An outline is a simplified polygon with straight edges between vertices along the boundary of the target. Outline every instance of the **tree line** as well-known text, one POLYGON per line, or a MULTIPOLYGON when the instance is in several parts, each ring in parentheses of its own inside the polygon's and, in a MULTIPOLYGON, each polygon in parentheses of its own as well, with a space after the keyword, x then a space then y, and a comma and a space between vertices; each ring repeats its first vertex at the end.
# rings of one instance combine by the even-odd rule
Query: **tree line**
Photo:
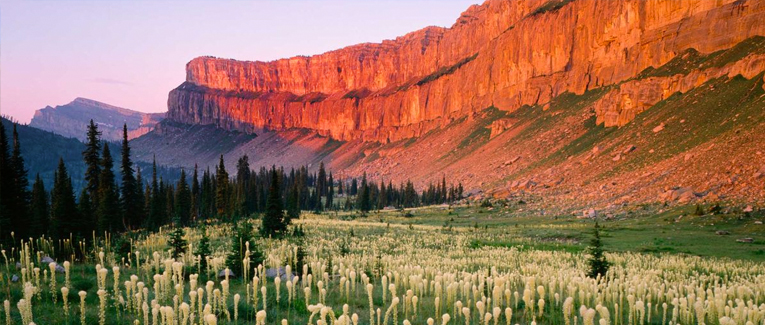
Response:
POLYGON ((440 183, 431 184, 421 192, 417 192, 411 181, 398 184, 369 181, 365 173, 360 179, 337 177, 321 163, 318 172, 310 173, 307 165, 287 171, 282 167, 251 169, 248 156, 244 155, 237 160, 235 177, 230 176, 222 156, 214 168, 201 171, 195 166, 190 176, 182 169, 176 182, 163 179, 157 172, 156 159, 152 164, 150 174, 147 178, 132 160, 126 124, 123 128, 123 138, 118 148, 101 139, 97 125, 92 120, 87 128, 87 135, 82 157, 86 167, 82 190, 76 194, 72 184, 72 179, 63 160, 59 160, 50 192, 38 174, 30 187, 15 123, 9 140, 4 126, 0 125, 0 232, 6 240, 13 232, 14 239, 34 237, 45 235, 54 238, 89 238, 94 235, 142 229, 155 230, 170 224, 185 226, 210 218, 229 221, 262 215, 265 232, 270 235, 285 231, 290 220, 300 216, 301 211, 358 210, 363 214, 388 207, 405 208, 452 202, 463 198, 462 184, 448 186, 444 176, 440 183), (115 161, 112 152, 119 148, 119 159, 115 161))

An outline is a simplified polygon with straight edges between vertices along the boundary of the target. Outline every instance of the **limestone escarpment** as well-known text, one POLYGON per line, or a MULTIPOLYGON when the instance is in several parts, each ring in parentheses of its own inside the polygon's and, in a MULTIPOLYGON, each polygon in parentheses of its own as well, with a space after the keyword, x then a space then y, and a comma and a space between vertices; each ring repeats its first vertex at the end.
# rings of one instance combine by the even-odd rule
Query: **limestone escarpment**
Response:
MULTIPOLYGON (((310 57, 298 57, 268 62, 249 62, 203 57, 188 62, 186 82, 171 92, 168 100, 169 118, 182 123, 216 125, 224 128, 245 130, 305 128, 336 139, 387 142, 414 137, 491 106, 510 112, 524 105, 544 104, 564 92, 581 94, 588 90, 620 84, 638 76, 645 68, 661 66, 691 48, 706 54, 729 48, 753 36, 765 34, 765 3, 758 1, 655 0, 651 1, 584 1, 550 0, 508 1, 490 0, 466 11, 450 29, 430 27, 381 44, 362 44, 310 57)), ((604 99, 598 111, 604 114, 599 120, 610 126, 629 122, 635 110, 617 100, 604 99)), ((640 87, 649 104, 671 87, 640 87)))

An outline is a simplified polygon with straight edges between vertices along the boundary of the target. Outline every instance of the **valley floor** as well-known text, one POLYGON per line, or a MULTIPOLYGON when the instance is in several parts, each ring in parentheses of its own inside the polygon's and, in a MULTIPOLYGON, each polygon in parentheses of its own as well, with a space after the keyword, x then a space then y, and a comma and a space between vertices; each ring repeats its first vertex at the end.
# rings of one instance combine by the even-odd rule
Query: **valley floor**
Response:
MULTIPOLYGON (((232 225, 223 223, 185 229, 185 236, 193 252, 206 228, 213 254, 209 268, 200 270, 194 257, 186 254, 177 261, 170 260, 167 230, 137 237, 128 255, 115 245, 88 245, 88 254, 58 274, 42 257, 61 255, 68 246, 37 240, 22 251, 5 249, 6 263, 2 268, 0 299, 7 299, 5 311, 9 324, 99 324, 285 324, 362 324, 430 324, 429 318, 440 324, 669 324, 696 324, 703 317, 705 324, 762 324, 765 319, 765 215, 762 211, 742 212, 740 208, 723 206, 638 206, 622 214, 600 219, 607 257, 612 265, 606 278, 587 278, 587 247, 595 221, 591 219, 536 210, 534 201, 519 201, 467 206, 434 206, 403 211, 386 210, 359 217, 352 213, 305 214, 294 223, 303 227, 306 236, 281 239, 258 238, 255 242, 266 258, 262 267, 226 280, 215 276, 225 268, 225 257, 231 248, 232 225), (305 268, 296 265, 298 245, 305 253, 305 268), (60 293, 67 286, 66 298, 60 293), (26 272, 37 267, 40 272, 26 272)), ((239 221, 257 228, 258 220, 239 221)))

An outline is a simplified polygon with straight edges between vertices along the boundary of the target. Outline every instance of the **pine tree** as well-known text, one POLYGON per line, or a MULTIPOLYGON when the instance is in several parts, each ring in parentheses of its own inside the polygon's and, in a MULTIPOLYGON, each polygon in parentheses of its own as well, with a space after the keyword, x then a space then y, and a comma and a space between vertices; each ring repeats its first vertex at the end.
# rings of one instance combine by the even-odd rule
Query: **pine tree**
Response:
POLYGON ((205 228, 201 229, 202 236, 197 247, 197 251, 193 253, 199 258, 199 268, 198 273, 201 274, 207 269, 207 258, 212 254, 210 246, 210 241, 209 237, 205 228))
POLYGON ((50 226, 51 232, 54 237, 59 239, 68 238, 70 233, 76 234, 81 233, 78 211, 70 178, 62 158, 60 158, 58 167, 55 173, 51 199, 51 222, 50 226))
POLYGON ((191 216, 191 192, 186 181, 186 177, 185 170, 182 168, 179 181, 176 189, 175 208, 175 213, 178 218, 181 225, 185 226, 190 224, 191 216))
POLYGON ((216 170, 216 190, 215 195, 216 211, 218 216, 222 217, 226 215, 228 211, 229 186, 228 181, 229 183, 229 176, 225 168, 224 160, 221 154, 219 165, 216 170))
POLYGON ((135 221, 134 228, 142 227, 146 225, 148 213, 147 207, 147 203, 145 193, 145 189, 141 169, 137 167, 136 172, 136 198, 135 209, 130 213, 135 216, 134 221, 135 221))
POLYGON ((323 162, 321 162, 320 165, 317 180, 316 188, 318 192, 318 196, 321 197, 326 195, 327 180, 327 176, 323 162))
POLYGON ((194 167, 194 172, 192 177, 191 194, 191 210, 190 217, 193 222, 195 222, 199 219, 200 207, 200 186, 198 178, 198 168, 196 163, 194 167))
POLYGON ((589 248, 590 257, 588 261, 589 269, 587 276, 593 278, 600 276, 605 276, 611 264, 606 259, 600 235, 600 226, 596 220, 593 236, 591 240, 589 248))
MULTIPOLYGON (((80 194, 76 212, 77 218, 73 220, 74 227, 72 231, 76 237, 80 237, 89 238, 90 234, 97 230, 98 226, 94 221, 96 218, 96 212, 92 209, 95 205, 92 201, 92 199, 86 188, 83 188, 80 194)), ((71 218, 71 216, 67 216, 65 217, 71 218)))
POLYGON ((32 189, 31 212, 29 227, 30 236, 34 236, 35 237, 43 235, 48 231, 48 226, 50 214, 50 209, 49 205, 48 194, 45 189, 43 181, 38 173, 36 176, 32 189))
POLYGON ((23 238, 28 235, 29 202, 30 198, 29 185, 27 171, 24 165, 24 160, 21 154, 20 143, 16 124, 14 124, 12 133, 13 135, 13 147, 12 154, 10 158, 10 164, 11 174, 13 178, 13 199, 11 212, 11 226, 14 231, 23 238))
POLYGON ((328 188, 327 194, 326 197, 326 209, 332 209, 333 204, 334 190, 334 181, 332 172, 330 171, 329 175, 328 188))
POLYGON ((298 219, 300 217, 299 194, 298 187, 297 183, 292 185, 289 192, 287 195, 286 205, 287 211, 287 223, 294 219, 298 219))
POLYGON ((366 173, 364 173, 363 176, 361 186, 361 192, 359 195, 359 201, 358 208, 362 214, 365 214, 371 210, 371 205, 370 190, 367 182, 366 173))
POLYGON ((156 160, 154 159, 152 167, 152 179, 150 192, 149 209, 149 215, 148 219, 147 226, 150 230, 155 230, 159 228, 162 224, 163 216, 163 212, 165 208, 162 204, 162 195, 165 193, 162 193, 157 179, 156 160))
POLYGON ((126 124, 123 124, 123 136, 121 152, 121 166, 122 178, 120 190, 121 190, 121 196, 120 200, 122 217, 123 224, 129 229, 134 229, 138 227, 142 224, 143 220, 139 219, 141 214, 137 213, 141 208, 138 197, 142 194, 142 190, 137 181, 134 174, 133 164, 130 157, 130 149, 126 124))
POLYGON ((85 177, 86 185, 86 189, 94 202, 99 202, 97 198, 99 186, 99 177, 101 173, 101 163, 100 158, 101 146, 100 137, 101 133, 94 122, 91 119, 88 127, 86 139, 86 147, 82 154, 86 167, 85 177))
POLYGON ((245 257, 249 257, 250 271, 255 268, 264 261, 264 256, 255 242, 251 241, 251 228, 248 223, 242 223, 237 228, 235 234, 232 238, 232 249, 226 260, 226 266, 236 275, 243 275, 243 261, 245 257), (249 256, 247 253, 248 248, 246 243, 249 243, 249 256))
POLYGON ((187 241, 183 238, 185 234, 183 228, 177 222, 174 230, 170 233, 168 243, 171 249, 171 254, 172 258, 178 260, 186 251, 187 245, 187 241))
POLYGON ((11 213, 10 213, 12 202, 14 185, 10 165, 10 160, 8 142, 4 124, 0 122, 0 234, 4 235, 11 233, 11 213))
POLYGON ((282 204, 281 193, 280 195, 278 176, 274 166, 271 171, 271 181, 266 206, 266 212, 263 218, 261 229, 261 233, 265 237, 271 236, 275 237, 285 232, 287 224, 284 219, 282 204))
POLYGON ((120 221, 122 220, 119 205, 119 197, 115 180, 115 176, 113 170, 113 162, 108 143, 104 143, 101 164, 101 173, 99 177, 98 204, 97 214, 99 235, 106 231, 110 232, 124 228, 120 221))

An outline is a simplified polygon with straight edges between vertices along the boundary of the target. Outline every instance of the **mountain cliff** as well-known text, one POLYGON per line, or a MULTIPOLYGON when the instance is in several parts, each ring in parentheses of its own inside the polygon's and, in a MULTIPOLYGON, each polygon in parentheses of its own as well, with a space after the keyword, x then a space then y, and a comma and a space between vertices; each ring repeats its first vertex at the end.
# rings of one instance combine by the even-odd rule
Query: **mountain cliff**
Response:
MULTIPOLYGON (((223 128, 245 130, 305 128, 336 139, 387 142, 415 137, 491 106, 504 111, 513 111, 524 105, 546 104, 553 98, 567 92, 582 94, 589 90, 620 85, 598 108, 598 121, 609 126, 625 124, 638 112, 674 92, 703 83, 711 73, 704 71, 690 80, 681 81, 668 74, 663 80, 651 80, 622 85, 648 68, 661 66, 690 49, 706 54, 729 48, 753 36, 765 34, 765 3, 758 1, 655 0, 651 1, 613 1, 609 2, 557 0, 541 1, 509 1, 491 0, 466 10, 451 28, 429 27, 381 44, 362 44, 310 57, 297 57, 269 62, 254 62, 202 57, 188 62, 186 81, 169 94, 168 117, 179 122, 194 124, 213 124, 223 128)), ((756 57, 736 58, 745 61, 727 73, 748 72, 750 76, 762 70, 762 58, 756 57)))
POLYGON ((156 124, 164 118, 165 113, 144 113, 114 106, 86 98, 77 98, 70 103, 53 107, 48 106, 36 111, 34 116, 30 123, 30 126, 68 137, 84 140, 88 123, 92 119, 97 123, 102 134, 102 139, 109 141, 117 141, 122 139, 123 124, 127 124, 129 138, 135 138, 147 133, 153 129, 156 124))
POLYGON ((765 130, 765 1, 640 0, 598 1, 570 0, 489 1, 469 8, 451 28, 429 27, 381 44, 361 44, 314 56, 259 62, 200 57, 186 64, 187 79, 169 94, 167 120, 156 130, 134 141, 137 155, 146 159, 157 154, 158 163, 181 166, 214 166, 220 153, 231 167, 241 155, 249 154, 251 167, 317 165, 322 161, 340 177, 368 175, 371 179, 397 183, 411 180, 420 188, 447 175, 450 181, 463 183, 470 194, 522 199, 565 209, 591 208, 607 210, 643 202, 738 200, 765 204, 764 166, 765 130))

